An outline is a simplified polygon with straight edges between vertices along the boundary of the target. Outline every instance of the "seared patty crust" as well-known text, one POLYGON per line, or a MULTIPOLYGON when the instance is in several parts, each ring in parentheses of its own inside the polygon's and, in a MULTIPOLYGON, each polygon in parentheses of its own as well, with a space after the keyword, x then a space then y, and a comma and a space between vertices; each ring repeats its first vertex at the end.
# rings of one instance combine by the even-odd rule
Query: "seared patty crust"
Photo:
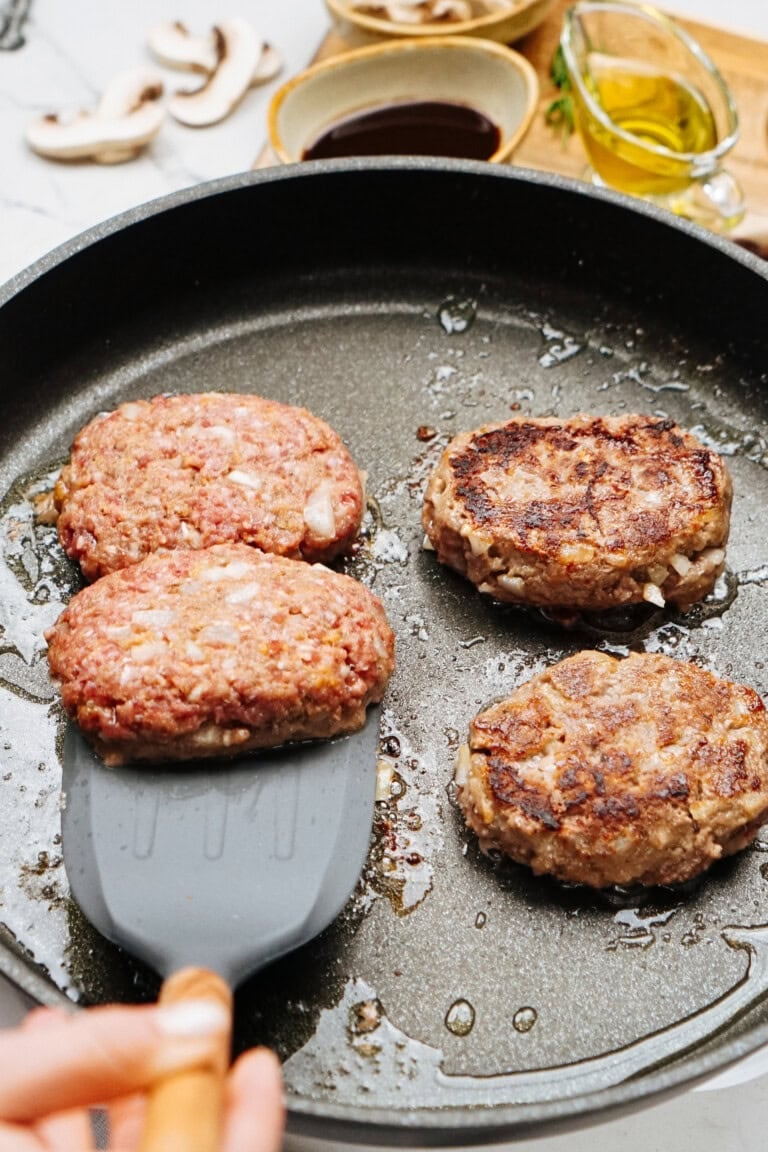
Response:
POLYGON ((107 576, 77 593, 46 636, 51 674, 60 685, 64 707, 110 766, 137 760, 171 760, 235 754, 288 741, 332 736, 362 727, 367 705, 381 699, 394 664, 394 638, 379 600, 359 582, 324 567, 270 555, 244 545, 232 544, 156 555, 107 576))
POLYGON ((205 393, 131 401, 91 421, 74 439, 70 458, 54 488, 60 542, 69 556, 79 563, 87 581, 139 561, 152 552, 180 548, 199 548, 235 540, 278 554, 323 563, 348 550, 359 529, 363 511, 363 494, 359 472, 339 436, 324 422, 306 410, 252 395, 205 393))
POLYGON ((579 415, 567 420, 521 417, 461 434, 449 443, 427 484, 422 525, 441 562, 463 574, 483 591, 504 602, 595 611, 646 601, 662 606, 666 600, 683 609, 708 594, 724 567, 732 493, 731 481, 721 458, 671 421, 640 415, 605 417, 579 415))
POLYGON ((699 667, 659 655, 635 654, 623 659, 588 650, 556 664, 474 718, 457 766, 458 803, 483 848, 496 847, 537 873, 548 873, 564 881, 600 888, 613 885, 666 885, 689 880, 718 859, 747 847, 768 815, 768 718, 760 696, 751 688, 722 680, 699 667))

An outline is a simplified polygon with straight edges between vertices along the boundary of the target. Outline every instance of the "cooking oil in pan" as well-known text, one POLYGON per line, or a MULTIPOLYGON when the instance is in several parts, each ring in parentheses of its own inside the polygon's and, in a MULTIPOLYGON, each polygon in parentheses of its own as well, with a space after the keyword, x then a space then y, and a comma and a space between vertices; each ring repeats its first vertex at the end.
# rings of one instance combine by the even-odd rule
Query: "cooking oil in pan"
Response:
POLYGON ((35 920, 35 960, 62 989, 75 995, 66 950, 70 937, 68 915, 68 888, 62 865, 59 833, 61 790, 56 749, 63 716, 48 674, 43 633, 55 621, 72 590, 74 573, 57 548, 55 529, 35 523, 34 498, 51 486, 52 476, 48 471, 19 478, 0 505, 0 543, 4 562, 0 564, 0 829, 0 918, 9 932, 23 942, 31 920, 35 920))
POLYGON ((538 1019, 538 1014, 535 1008, 527 1006, 519 1009, 515 1012, 512 1022, 515 1030, 520 1033, 527 1033, 533 1028, 538 1019))
MULTIPOLYGON (((529 1004, 518 1009, 513 1018, 514 1045, 510 1049, 509 1060, 516 1070, 493 1074, 461 1074, 446 1071, 443 1049, 411 1038, 391 1020, 376 990, 361 978, 348 981, 339 1004, 322 1012, 313 1038, 287 1060, 284 1069, 287 1082, 297 1094, 330 1096, 338 1103, 359 1101, 360 1093, 371 1094, 379 1108, 394 1108, 533 1103, 550 1100, 557 1094, 586 1093, 618 1084, 717 1036, 721 1029, 764 995, 768 984, 768 925, 729 927, 721 932, 720 947, 736 950, 744 961, 743 975, 726 993, 704 1009, 626 1045, 594 1057, 548 1067, 521 1068, 515 1045, 523 1043, 538 1021, 538 1011, 529 1004)), ((466 1026, 475 1010, 463 998, 451 1006, 455 1021, 467 1036, 472 1029, 466 1026)), ((704 928, 704 918, 699 914, 696 931, 704 928)))
POLYGON ((453 1002, 447 1011, 444 1022, 447 1030, 456 1036, 462 1037, 466 1036, 471 1032, 475 1022, 475 1010, 471 1003, 465 999, 461 998, 453 1002))

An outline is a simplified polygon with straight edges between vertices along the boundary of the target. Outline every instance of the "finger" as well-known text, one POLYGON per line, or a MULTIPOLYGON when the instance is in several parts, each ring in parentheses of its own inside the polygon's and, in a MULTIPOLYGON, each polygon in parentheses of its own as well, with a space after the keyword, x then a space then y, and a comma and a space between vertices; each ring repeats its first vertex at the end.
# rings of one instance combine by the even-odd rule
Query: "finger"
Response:
POLYGON ((279 1060, 270 1050, 262 1048, 246 1052, 237 1060, 229 1075, 227 1120, 225 1127, 224 1152, 279 1152, 284 1124, 284 1110, 282 1076, 279 1060))
POLYGON ((229 1028, 228 1014, 216 1003, 200 1000, 164 1006, 94 1008, 47 1025, 44 1044, 36 1027, 0 1032, 0 1120, 30 1121, 52 1113, 95 1104, 143 1089, 161 1076, 183 1068, 204 1066, 219 1054, 221 1032, 229 1028))
POLYGON ((7 1124, 0 1122, 0 1152, 45 1152, 44 1148, 36 1134, 27 1127, 21 1127, 14 1124, 7 1124))
POLYGON ((28 1031, 42 1032, 59 1022, 68 1018, 69 1014, 62 1009, 46 1007, 38 1007, 31 1010, 20 1024, 21 1030, 28 1031))
POLYGON ((75 1111, 61 1112, 35 1122, 33 1129, 46 1152, 90 1152, 94 1148, 92 1127, 87 1111, 80 1109, 75 1111))
POLYGON ((143 1131, 147 1107, 146 1095, 141 1093, 114 1102, 109 1109, 110 1148, 118 1150, 138 1148, 140 1137, 143 1131))

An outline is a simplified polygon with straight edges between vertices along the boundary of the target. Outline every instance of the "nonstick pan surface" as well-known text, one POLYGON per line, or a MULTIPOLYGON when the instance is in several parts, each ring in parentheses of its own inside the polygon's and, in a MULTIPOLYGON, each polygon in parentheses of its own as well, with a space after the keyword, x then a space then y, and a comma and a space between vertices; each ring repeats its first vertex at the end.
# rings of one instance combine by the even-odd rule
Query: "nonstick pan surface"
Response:
POLYGON ((0 534, 4 559, 0 568, 0 877, 10 972, 45 1001, 66 996, 80 1003, 149 998, 155 978, 94 934, 71 901, 59 853, 61 711, 46 672, 44 632, 79 583, 49 528, 34 523, 34 496, 50 484, 79 426, 129 397, 205 389, 250 391, 305 405, 337 427, 368 477, 370 504, 361 545, 346 567, 381 595, 397 634, 399 665, 385 703, 376 822, 366 873, 343 915, 321 938, 250 981, 237 997, 238 1046, 264 1041, 284 1058, 291 1124, 295 1130, 368 1141, 462 1143, 522 1136, 685 1084, 768 1040, 768 836, 688 889, 597 896, 534 878, 523 868, 481 855, 456 810, 451 783, 455 754, 474 712, 547 665, 583 647, 666 652, 768 691, 765 648, 768 557, 764 520, 768 499, 768 277, 760 260, 653 210, 550 177, 490 166, 444 162, 370 161, 312 165, 227 179, 136 210, 67 245, 6 286, 0 298, 0 534), (648 609, 632 617, 588 618, 573 632, 482 597, 422 548, 419 505, 428 472, 452 434, 515 413, 567 415, 648 411, 673 417, 726 455, 736 486, 728 572, 708 601, 684 615, 648 609))

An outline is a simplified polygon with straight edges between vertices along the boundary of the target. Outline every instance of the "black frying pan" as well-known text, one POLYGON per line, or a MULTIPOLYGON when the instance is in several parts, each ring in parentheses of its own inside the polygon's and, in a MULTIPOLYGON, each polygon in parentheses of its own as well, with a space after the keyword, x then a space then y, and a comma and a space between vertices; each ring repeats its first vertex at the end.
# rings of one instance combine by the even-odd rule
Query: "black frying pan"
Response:
POLYGON ((371 502, 363 542, 348 568, 382 595, 399 639, 399 667, 385 705, 379 807, 369 861, 355 897, 323 937, 250 981, 237 1001, 238 1045, 266 1041, 283 1054, 294 1130, 371 1141, 457 1143, 519 1137, 679 1087, 768 1040, 767 841, 714 869, 694 889, 604 899, 533 878, 522 868, 480 856, 451 801, 452 762, 472 714, 540 668, 584 646, 667 651, 768 691, 765 645, 768 557, 763 510, 768 502, 768 276, 760 260, 652 209, 560 180, 498 167, 442 162, 374 161, 304 166, 227 179, 133 211, 70 243, 9 284, 1 294, 0 529, 5 560, 0 569, 0 686, 2 919, 17 941, 5 967, 45 1001, 65 994, 81 1003, 154 996, 156 979, 91 932, 70 901, 57 850, 61 713, 46 675, 42 632, 78 583, 49 529, 33 525, 32 500, 64 457, 74 432, 94 413, 132 396, 205 388, 250 390, 304 404, 336 425, 367 475, 371 502), (587 621, 572 634, 482 597, 422 550, 419 510, 425 476, 450 435, 509 413, 653 411, 674 417, 727 454, 736 490, 728 575, 707 602, 681 617, 660 612, 587 621))

